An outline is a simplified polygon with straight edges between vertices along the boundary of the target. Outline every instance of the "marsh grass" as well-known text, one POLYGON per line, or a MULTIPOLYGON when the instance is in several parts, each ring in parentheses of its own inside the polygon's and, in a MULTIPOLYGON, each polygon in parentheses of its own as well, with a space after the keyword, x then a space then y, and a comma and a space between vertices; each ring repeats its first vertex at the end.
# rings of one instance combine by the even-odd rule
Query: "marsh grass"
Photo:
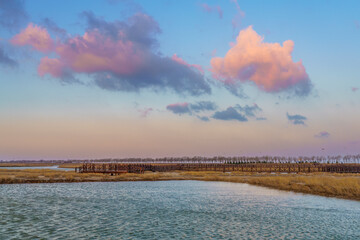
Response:
POLYGON ((78 163, 63 163, 65 164, 61 164, 57 167, 62 168, 77 168, 82 166, 84 164, 78 163))
POLYGON ((360 174, 336 174, 322 173, 300 174, 279 174, 257 173, 231 172, 232 173, 214 172, 188 172, 184 171, 164 172, 146 172, 142 174, 127 173, 113 176, 95 173, 80 173, 65 171, 60 171, 45 169, 30 169, 22 170, 0 169, 0 184, 25 183, 44 183, 67 182, 83 182, 106 181, 148 181, 171 180, 190 180, 213 181, 219 181, 240 183, 244 183, 277 189, 318 195, 336 197, 349 199, 360 200, 360 174))

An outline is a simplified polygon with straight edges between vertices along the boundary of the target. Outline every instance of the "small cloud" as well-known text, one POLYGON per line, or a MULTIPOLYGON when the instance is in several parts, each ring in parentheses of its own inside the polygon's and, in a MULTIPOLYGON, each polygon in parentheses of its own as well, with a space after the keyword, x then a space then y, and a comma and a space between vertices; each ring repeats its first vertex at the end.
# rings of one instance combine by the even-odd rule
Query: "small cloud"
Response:
POLYGON ((304 116, 300 115, 291 115, 287 113, 286 114, 288 119, 292 124, 297 125, 305 125, 305 121, 308 119, 304 116))
POLYGON ((240 83, 238 82, 230 82, 232 83, 223 82, 225 83, 224 86, 229 92, 235 96, 240 98, 243 99, 247 99, 248 97, 244 92, 244 91, 240 83))
POLYGON ((330 133, 326 131, 322 131, 322 132, 317 133, 319 134, 314 135, 314 137, 319 138, 329 138, 330 137, 330 133))
POLYGON ((48 18, 44 18, 41 23, 44 27, 57 35, 61 37, 65 37, 67 33, 65 29, 61 28, 52 20, 48 18))
POLYGON ((208 111, 212 111, 217 109, 217 107, 215 103, 210 101, 199 101, 199 102, 192 104, 190 104, 190 106, 191 110, 195 112, 208 111))
POLYGON ((199 101, 195 103, 189 103, 185 102, 183 103, 179 103, 171 104, 166 107, 167 109, 168 110, 173 112, 173 113, 181 115, 182 114, 191 114, 206 111, 212 111, 217 109, 217 105, 213 102, 209 101, 199 101))
POLYGON ((138 112, 140 112, 140 116, 145 118, 149 115, 152 110, 153 112, 153 108, 146 108, 142 109, 139 109, 138 112))
POLYGON ((263 110, 255 103, 252 105, 248 105, 242 106, 238 104, 234 106, 231 106, 224 110, 215 111, 219 108, 214 102, 208 101, 200 101, 193 103, 186 103, 188 102, 170 104, 165 108, 175 114, 181 115, 185 114, 194 116, 202 121, 210 121, 210 118, 221 120, 225 120, 229 121, 231 120, 235 120, 243 122, 248 121, 248 117, 258 120, 267 120, 263 117, 257 117, 256 115, 263 110), (207 113, 205 112, 212 114, 209 116, 199 115, 199 113, 207 113))
POLYGON ((255 117, 255 115, 257 112, 261 112, 262 110, 255 102, 252 106, 246 105, 243 107, 238 104, 234 107, 241 112, 242 112, 246 115, 244 116, 251 117, 255 117))
POLYGON ((8 56, 8 53, 7 55, 5 51, 0 45, 0 64, 11 67, 15 67, 19 65, 18 64, 15 60, 8 56))
POLYGON ((242 11, 239 4, 238 4, 237 0, 232 0, 230 1, 234 3, 236 7, 236 11, 237 11, 235 15, 232 20, 232 26, 234 31, 240 28, 240 27, 242 20, 245 16, 245 12, 242 11))
POLYGON ((264 121, 268 119, 264 117, 263 117, 257 117, 256 120, 259 121, 264 121))
POLYGON ((213 116, 211 117, 215 119, 228 121, 235 120, 243 122, 249 121, 248 120, 245 116, 240 113, 233 107, 228 107, 227 109, 223 111, 219 111, 215 112, 213 116))
POLYGON ((184 114, 192 115, 196 117, 202 121, 210 121, 209 117, 205 116, 201 116, 197 115, 197 113, 209 111, 213 111, 217 109, 217 105, 213 102, 209 101, 199 101, 195 103, 186 103, 188 102, 171 104, 166 107, 167 109, 175 114, 181 115, 184 114))
POLYGON ((207 122, 211 120, 207 117, 205 116, 197 116, 199 120, 200 119, 202 121, 204 121, 207 122))
POLYGON ((356 92, 360 89, 357 87, 353 87, 351 88, 352 92, 356 92))
POLYGON ((220 6, 216 5, 218 6, 209 6, 208 4, 204 3, 200 5, 202 9, 206 12, 210 13, 215 12, 217 13, 220 19, 224 18, 223 17, 223 12, 220 6))
POLYGON ((167 109, 168 110, 174 113, 175 114, 180 114, 178 115, 187 114, 191 114, 190 107, 189 109, 189 104, 186 102, 182 103, 179 103, 171 104, 166 107, 167 109))

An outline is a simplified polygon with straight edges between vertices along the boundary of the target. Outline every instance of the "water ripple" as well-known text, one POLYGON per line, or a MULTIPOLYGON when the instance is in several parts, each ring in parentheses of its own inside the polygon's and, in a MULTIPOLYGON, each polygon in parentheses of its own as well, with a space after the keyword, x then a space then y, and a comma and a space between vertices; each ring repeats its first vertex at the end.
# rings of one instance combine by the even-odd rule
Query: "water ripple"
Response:
POLYGON ((24 184, 0 185, 0 239, 245 239, 360 239, 360 202, 284 192, 245 184, 214 182, 186 181, 168 181, 162 182, 74 183, 50 184, 24 184))

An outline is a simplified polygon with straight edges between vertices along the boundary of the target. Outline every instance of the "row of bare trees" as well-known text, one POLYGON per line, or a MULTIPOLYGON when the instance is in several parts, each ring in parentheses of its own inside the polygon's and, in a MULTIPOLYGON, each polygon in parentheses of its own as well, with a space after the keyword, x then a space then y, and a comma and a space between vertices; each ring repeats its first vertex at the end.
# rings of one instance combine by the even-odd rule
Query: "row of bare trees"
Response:
POLYGON ((154 158, 134 158, 112 159, 100 159, 88 160, 85 162, 103 162, 126 163, 225 163, 230 164, 253 163, 332 163, 348 163, 346 164, 355 163, 360 164, 360 154, 356 155, 334 156, 314 156, 310 157, 306 156, 296 157, 272 156, 248 157, 244 156, 238 157, 224 157, 220 156, 212 157, 202 157, 198 156, 194 157, 176 157, 154 158))

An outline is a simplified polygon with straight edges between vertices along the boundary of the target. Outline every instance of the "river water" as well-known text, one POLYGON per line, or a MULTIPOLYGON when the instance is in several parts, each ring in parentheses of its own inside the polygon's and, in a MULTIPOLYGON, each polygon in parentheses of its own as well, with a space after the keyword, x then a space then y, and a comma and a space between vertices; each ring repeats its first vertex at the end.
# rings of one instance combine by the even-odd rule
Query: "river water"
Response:
POLYGON ((51 170, 68 171, 73 171, 76 169, 72 168, 60 168, 59 166, 55 165, 53 166, 33 166, 17 167, 1 167, 0 165, 0 169, 18 170, 37 169, 51 170))
POLYGON ((238 183, 187 181, 158 181, 156 182, 130 182, 38 184, 22 184, 0 185, 0 239, 360 239, 360 202, 280 191, 238 183))

